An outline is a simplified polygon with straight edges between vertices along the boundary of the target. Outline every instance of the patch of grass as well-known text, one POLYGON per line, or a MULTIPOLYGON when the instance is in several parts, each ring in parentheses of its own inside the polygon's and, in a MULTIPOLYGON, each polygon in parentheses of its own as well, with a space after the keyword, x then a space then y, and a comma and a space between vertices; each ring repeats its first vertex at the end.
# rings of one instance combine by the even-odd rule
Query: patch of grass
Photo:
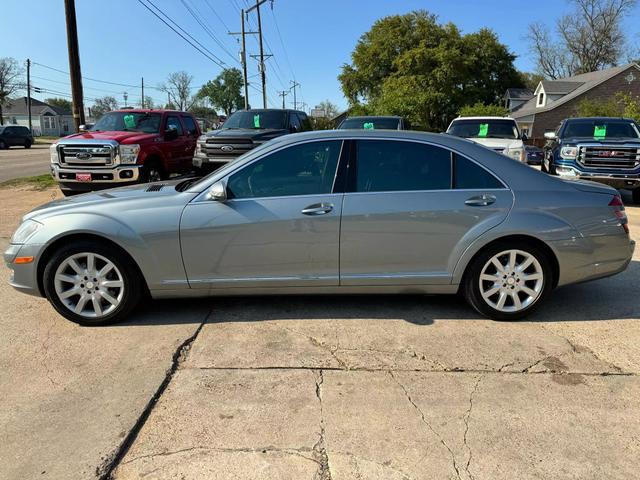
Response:
POLYGON ((38 137, 34 137, 35 143, 38 144, 50 144, 54 143, 60 139, 62 137, 54 136, 40 136, 38 137))
POLYGON ((50 174, 45 174, 41 175, 29 177, 24 177, 6 181, 4 182, 0 182, 0 188, 6 188, 26 186, 30 186, 37 190, 45 190, 58 184, 56 182, 50 174))

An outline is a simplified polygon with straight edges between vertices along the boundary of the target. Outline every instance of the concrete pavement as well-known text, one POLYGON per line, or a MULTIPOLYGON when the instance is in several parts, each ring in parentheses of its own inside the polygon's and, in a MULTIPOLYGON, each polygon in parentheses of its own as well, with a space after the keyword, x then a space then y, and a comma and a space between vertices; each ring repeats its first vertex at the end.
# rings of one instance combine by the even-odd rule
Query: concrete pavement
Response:
MULTIPOLYGON (((637 477, 640 422, 640 303, 640 251, 628 270, 617 277, 561 289, 528 321, 516 323, 493 322, 479 317, 457 297, 386 296, 354 297, 269 297, 153 302, 119 327, 81 328, 59 318, 44 300, 18 295, 0 281, 0 391, 3 395, 0 411, 0 479, 27 478, 207 479, 472 479, 627 479, 637 477)), ((23 189, 0 189, 0 243, 4 246, 21 213, 59 194, 56 190, 36 192, 23 189)), ((633 237, 640 241, 640 207, 628 207, 633 237)))
POLYGON ((29 149, 15 147, 11 147, 10 149, 0 150, 0 182, 18 178, 46 174, 50 172, 50 166, 49 145, 35 144, 29 149))

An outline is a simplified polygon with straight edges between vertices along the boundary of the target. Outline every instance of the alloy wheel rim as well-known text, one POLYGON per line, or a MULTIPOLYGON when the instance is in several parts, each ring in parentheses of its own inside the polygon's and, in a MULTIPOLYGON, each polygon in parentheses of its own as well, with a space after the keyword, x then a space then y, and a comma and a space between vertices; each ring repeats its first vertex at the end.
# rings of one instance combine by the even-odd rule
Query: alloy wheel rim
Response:
POLYGON ((479 280, 480 292, 484 301, 493 308, 501 312, 510 313, 518 312, 531 306, 538 300, 542 292, 544 284, 544 275, 541 265, 534 255, 522 250, 513 249, 500 252, 487 261, 481 272, 479 280))
POLYGON ((73 255, 64 260, 57 268, 54 278, 54 285, 56 294, 65 307, 76 314, 88 318, 100 318, 108 315, 121 305, 125 290, 123 276, 113 262, 103 256, 90 252, 81 252, 73 255))
POLYGON ((150 169, 149 172, 149 182, 156 182, 161 180, 161 177, 159 171, 156 169, 150 169))

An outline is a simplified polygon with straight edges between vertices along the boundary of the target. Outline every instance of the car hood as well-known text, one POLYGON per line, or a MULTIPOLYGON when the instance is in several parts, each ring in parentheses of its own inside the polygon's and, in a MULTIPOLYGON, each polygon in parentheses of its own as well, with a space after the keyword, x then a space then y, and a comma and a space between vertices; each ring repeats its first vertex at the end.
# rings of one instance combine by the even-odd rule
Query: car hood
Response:
POLYGON ((231 138, 247 138, 258 142, 271 140, 272 139, 289 133, 289 131, 285 129, 225 129, 223 128, 206 134, 206 138, 216 138, 221 139, 226 137, 231 138))
POLYGON ((83 141, 91 140, 102 141, 113 140, 119 143, 135 143, 151 139, 158 136, 159 134, 135 132, 111 131, 98 131, 96 132, 91 131, 87 132, 83 132, 62 138, 62 141, 66 140, 83 141))
POLYGON ((93 192, 52 201, 37 207, 23 217, 23 220, 31 219, 38 220, 44 219, 50 216, 76 212, 80 210, 95 212, 101 211, 115 213, 124 209, 133 208, 140 208, 154 202, 159 206, 165 200, 169 201, 177 196, 183 195, 188 198, 185 202, 196 195, 192 192, 178 192, 175 187, 181 180, 140 184, 93 192))
POLYGON ((494 150, 500 148, 507 149, 505 148, 513 149, 518 148, 522 148, 524 143, 519 139, 513 139, 491 138, 468 138, 472 141, 494 150))

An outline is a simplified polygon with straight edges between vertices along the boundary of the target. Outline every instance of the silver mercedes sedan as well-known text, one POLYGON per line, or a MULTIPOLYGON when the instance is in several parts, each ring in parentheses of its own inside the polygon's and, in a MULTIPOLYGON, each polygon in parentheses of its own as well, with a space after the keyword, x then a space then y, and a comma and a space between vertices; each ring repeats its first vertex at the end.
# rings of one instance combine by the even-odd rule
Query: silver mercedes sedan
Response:
POLYGON ((205 178, 139 185, 82 195, 46 204, 27 214, 13 236, 3 259, 13 271, 11 285, 24 293, 46 297, 61 315, 79 324, 104 324, 125 319, 147 294, 154 298, 226 295, 376 293, 462 294, 478 313, 501 321, 521 318, 535 310, 555 287, 605 277, 625 270, 632 257, 634 242, 630 240, 624 207, 615 189, 594 183, 559 180, 462 138, 417 132, 341 130, 288 135, 262 145, 205 178))

